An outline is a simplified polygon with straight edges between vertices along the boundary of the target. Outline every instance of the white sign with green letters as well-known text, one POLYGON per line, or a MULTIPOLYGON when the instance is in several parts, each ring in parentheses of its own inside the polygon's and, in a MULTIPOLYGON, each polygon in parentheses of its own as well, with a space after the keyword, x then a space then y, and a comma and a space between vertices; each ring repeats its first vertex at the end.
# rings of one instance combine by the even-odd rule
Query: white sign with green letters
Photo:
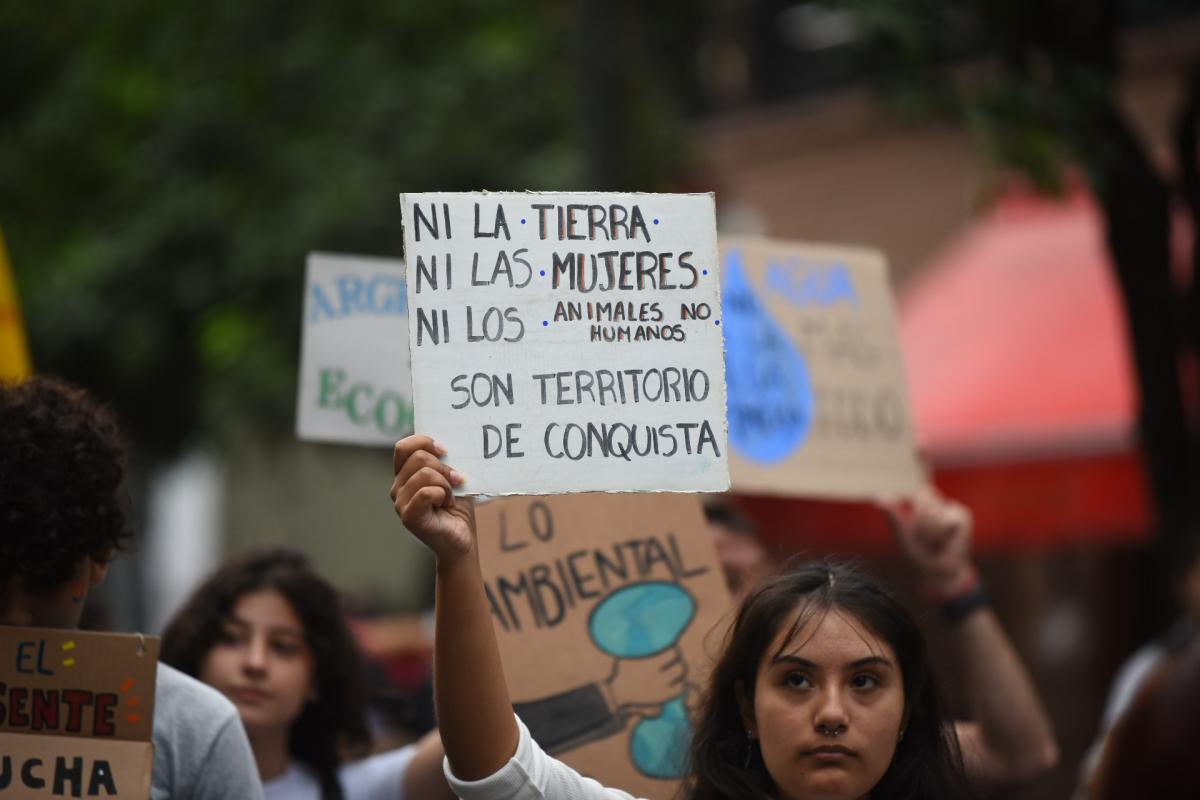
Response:
POLYGON ((402 260, 318 253, 308 255, 303 312, 300 373, 297 407, 297 435, 300 439, 367 445, 390 445, 412 431, 412 391, 409 361, 408 307, 402 260))

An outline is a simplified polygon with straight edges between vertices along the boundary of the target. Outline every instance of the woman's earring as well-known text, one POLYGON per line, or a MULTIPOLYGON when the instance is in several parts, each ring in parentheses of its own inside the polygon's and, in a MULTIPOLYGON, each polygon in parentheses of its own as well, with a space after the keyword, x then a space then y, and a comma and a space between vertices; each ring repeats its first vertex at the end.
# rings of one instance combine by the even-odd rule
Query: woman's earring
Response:
POLYGON ((905 733, 905 729, 901 729, 899 733, 898 741, 903 741, 905 733))
POLYGON ((752 757, 754 742, 753 732, 747 728, 746 734, 747 738, 746 753, 746 757, 743 766, 743 770, 748 770, 752 757))

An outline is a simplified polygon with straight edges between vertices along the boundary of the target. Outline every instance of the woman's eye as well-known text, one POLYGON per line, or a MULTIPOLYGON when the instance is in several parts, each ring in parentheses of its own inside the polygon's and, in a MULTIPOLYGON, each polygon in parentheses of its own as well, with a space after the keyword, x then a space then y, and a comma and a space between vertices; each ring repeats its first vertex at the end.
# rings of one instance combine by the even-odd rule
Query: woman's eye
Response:
POLYGON ((803 673, 794 672, 788 673, 785 677, 785 685, 791 688, 809 688, 811 684, 808 679, 803 673))
POLYGON ((878 687, 881 683, 874 675, 866 674, 860 674, 853 677, 851 684, 853 688, 860 689, 866 689, 878 687))
POLYGON ((298 643, 283 641, 277 641, 272 644, 273 649, 279 654, 283 656, 292 656, 297 655, 300 651, 300 646, 298 643))
POLYGON ((217 638, 217 642, 222 645, 229 646, 238 645, 241 641, 241 637, 237 631, 230 629, 221 629, 218 633, 217 638))

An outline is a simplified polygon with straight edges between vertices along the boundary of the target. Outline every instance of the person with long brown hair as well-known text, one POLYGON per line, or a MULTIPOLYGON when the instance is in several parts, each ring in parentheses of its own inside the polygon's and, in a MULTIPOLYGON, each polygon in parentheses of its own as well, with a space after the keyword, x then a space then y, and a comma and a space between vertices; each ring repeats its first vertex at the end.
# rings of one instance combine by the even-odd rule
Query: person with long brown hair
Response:
POLYGON ((284 547, 252 552, 223 566, 198 588, 168 626, 161 641, 163 661, 217 689, 234 703, 246 729, 268 800, 449 800, 453 797, 441 772, 442 748, 435 732, 414 745, 364 758, 372 742, 366 719, 361 657, 346 622, 336 591, 314 571, 304 555, 284 547))
MULTIPOLYGON (((693 800, 853 800, 870 796, 875 800, 959 800, 973 796, 960 752, 958 731, 942 714, 921 631, 890 593, 854 569, 825 563, 802 567, 760 585, 744 599, 695 721, 687 795, 693 800)), ((558 800, 628 800, 629 794, 584 777, 542 751, 512 711, 480 569, 472 500, 452 495, 463 476, 442 461, 446 450, 426 436, 411 436, 396 444, 391 498, 407 529, 433 550, 437 558, 435 697, 451 787, 465 800, 554 798, 558 800)), ((1040 709, 1018 663, 1013 700, 996 700, 1035 708, 1027 716, 1038 722, 1026 735, 1038 747, 1046 739, 1040 709)), ((979 609, 979 596, 964 595, 957 613, 972 614, 979 609)), ((1006 665, 1016 659, 1001 637, 993 659, 1006 665)), ((975 745, 978 732, 967 725, 962 734, 975 745)))

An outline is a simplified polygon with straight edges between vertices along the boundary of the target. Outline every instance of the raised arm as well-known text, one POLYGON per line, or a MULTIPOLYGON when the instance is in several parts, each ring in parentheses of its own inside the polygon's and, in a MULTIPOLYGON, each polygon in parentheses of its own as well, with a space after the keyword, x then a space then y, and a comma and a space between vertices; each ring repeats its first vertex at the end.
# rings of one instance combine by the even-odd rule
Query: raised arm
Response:
POLYGON ((1002 783, 1026 780, 1052 768, 1057 763, 1058 749, 1050 722, 1028 674, 986 600, 971 555, 972 520, 968 509, 928 489, 919 494, 908 508, 893 505, 886 507, 903 551, 919 572, 923 588, 941 606, 960 656, 968 699, 975 721, 955 723, 968 775, 978 782, 1002 783))
POLYGON ((437 562, 434 691, 441 738, 454 775, 463 780, 478 780, 491 775, 504 766, 517 750, 518 735, 479 566, 473 500, 453 497, 452 487, 462 483, 462 476, 440 460, 446 450, 426 436, 410 436, 398 442, 394 452, 395 477, 390 494, 404 525, 434 552, 437 562))

